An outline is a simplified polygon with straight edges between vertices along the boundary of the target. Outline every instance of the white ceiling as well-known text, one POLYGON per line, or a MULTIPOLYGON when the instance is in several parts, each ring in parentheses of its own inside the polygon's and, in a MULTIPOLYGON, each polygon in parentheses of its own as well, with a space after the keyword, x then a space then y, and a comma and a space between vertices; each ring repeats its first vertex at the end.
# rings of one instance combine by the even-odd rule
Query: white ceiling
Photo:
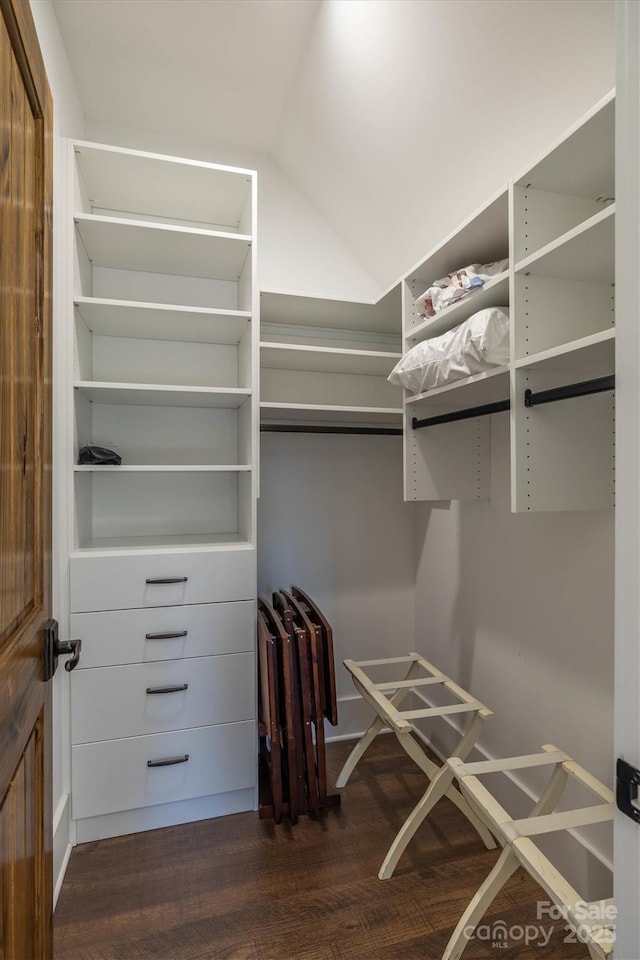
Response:
POLYGON ((172 135, 209 140, 243 149, 267 153, 271 148, 297 66, 311 34, 319 0, 92 0, 54 0, 54 7, 83 106, 86 119, 172 135))
POLYGON ((274 158, 294 181, 302 185, 310 200, 375 279, 384 287, 401 275, 546 149, 615 85, 615 4, 609 0, 354 0, 323 0, 273 147, 274 158))
MULTIPOLYGON (((614 3, 610 0, 52 0, 88 123, 143 131, 192 142, 270 156, 382 290, 387 287, 572 124, 615 84, 614 3)), ((222 160, 252 167, 252 161, 222 160)))

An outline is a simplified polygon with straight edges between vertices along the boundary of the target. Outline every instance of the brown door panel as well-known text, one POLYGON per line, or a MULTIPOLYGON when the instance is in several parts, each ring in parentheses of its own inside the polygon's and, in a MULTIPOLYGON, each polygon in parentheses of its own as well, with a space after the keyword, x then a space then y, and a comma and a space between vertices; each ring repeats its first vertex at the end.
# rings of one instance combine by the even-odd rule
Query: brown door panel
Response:
POLYGON ((51 785, 51 692, 43 677, 43 629, 51 614, 51 296, 52 104, 28 0, 0 0, 0 315, 0 958, 44 960, 52 956, 52 808, 51 785))

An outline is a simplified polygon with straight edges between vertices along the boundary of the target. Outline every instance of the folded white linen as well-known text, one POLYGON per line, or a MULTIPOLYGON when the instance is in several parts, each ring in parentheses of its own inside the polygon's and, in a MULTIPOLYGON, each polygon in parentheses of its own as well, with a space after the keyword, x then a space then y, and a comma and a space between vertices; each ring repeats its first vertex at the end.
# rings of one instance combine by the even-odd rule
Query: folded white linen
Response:
POLYGON ((509 307, 491 307, 478 312, 453 329, 440 336, 420 342, 403 356, 388 377, 390 383, 402 386, 414 395, 427 391, 507 363, 509 359, 509 307))

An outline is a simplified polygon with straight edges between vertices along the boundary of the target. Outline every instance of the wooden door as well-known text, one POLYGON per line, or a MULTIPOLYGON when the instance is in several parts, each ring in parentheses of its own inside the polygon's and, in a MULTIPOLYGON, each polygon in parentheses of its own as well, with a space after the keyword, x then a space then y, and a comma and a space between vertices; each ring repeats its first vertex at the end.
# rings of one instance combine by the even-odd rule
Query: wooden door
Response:
POLYGON ((52 955, 51 691, 43 678, 43 627, 51 615, 51 201, 52 190, 51 135, 52 105, 28 0, 0 0, 0 959, 5 960, 39 960, 52 955))

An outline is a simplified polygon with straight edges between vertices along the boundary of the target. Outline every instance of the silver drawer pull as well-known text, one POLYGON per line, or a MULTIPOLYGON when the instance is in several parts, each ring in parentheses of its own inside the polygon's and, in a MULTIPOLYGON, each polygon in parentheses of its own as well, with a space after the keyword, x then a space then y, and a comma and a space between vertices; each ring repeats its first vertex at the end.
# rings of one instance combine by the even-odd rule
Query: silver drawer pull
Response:
POLYGON ((159 578, 147 578, 145 581, 146 584, 154 585, 171 584, 179 583, 188 581, 188 577, 184 576, 185 577, 159 578))
POLYGON ((184 756, 167 758, 158 760, 147 760, 147 767, 158 767, 174 765, 186 762, 189 760, 189 754, 182 755, 184 756))
POLYGON ((145 639, 150 640, 162 640, 185 637, 189 634, 187 630, 182 631, 173 633, 149 633, 145 634, 145 639))
POLYGON ((150 687, 146 688, 146 694, 164 694, 184 691, 188 689, 188 683, 177 685, 162 686, 154 687, 150 687))

